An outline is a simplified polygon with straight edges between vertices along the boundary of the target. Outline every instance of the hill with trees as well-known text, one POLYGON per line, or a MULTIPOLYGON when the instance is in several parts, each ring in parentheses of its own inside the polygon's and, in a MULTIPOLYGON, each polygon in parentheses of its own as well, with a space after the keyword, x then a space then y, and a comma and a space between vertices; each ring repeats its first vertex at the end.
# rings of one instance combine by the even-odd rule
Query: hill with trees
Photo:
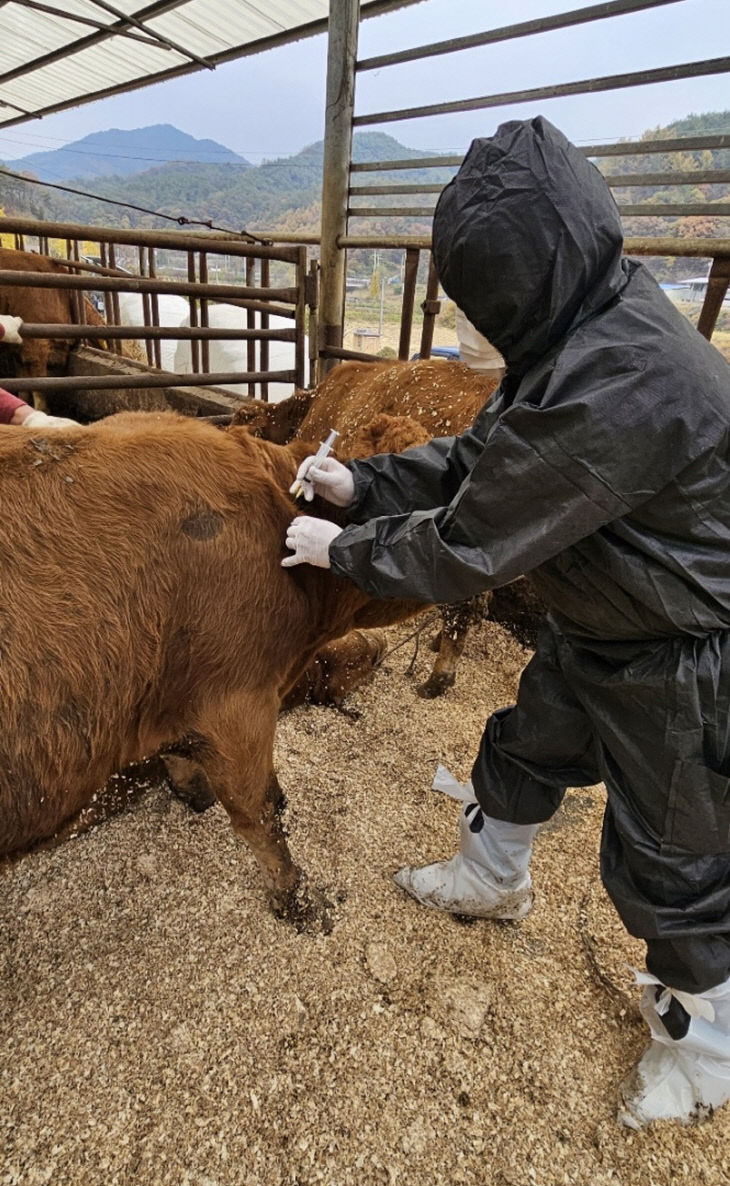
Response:
MULTIPOLYGON (((321 217, 322 142, 312 144, 293 156, 270 160, 253 167, 241 158, 226 160, 185 159, 132 172, 133 160, 125 160, 126 176, 121 174, 117 131, 87 137, 66 149, 76 151, 76 176, 65 178, 64 184, 87 193, 74 194, 26 183, 0 173, 0 202, 8 212, 86 224, 152 228, 170 227, 170 219, 206 220, 223 229, 317 234, 321 217), (83 157, 79 145, 112 154, 116 174, 89 176, 78 171, 78 159, 98 164, 96 156, 83 157), (90 193, 108 200, 99 202, 90 193)), ((701 152, 636 153, 626 157, 599 157, 596 162, 603 173, 686 173, 698 169, 729 169, 730 149, 701 152)), ((727 184, 623 187, 614 191, 617 201, 626 204, 666 204, 728 201, 727 184)), ((625 219, 626 235, 645 235, 717 237, 730 234, 730 218, 668 216, 625 219)), ((424 151, 408 148, 386 133, 356 133, 352 155, 357 163, 423 157, 424 151)), ((671 139, 729 130, 730 111, 693 115, 644 133, 641 140, 671 139)), ((157 135, 173 151, 230 153, 212 141, 198 141, 165 125, 122 134, 138 147, 147 138, 150 145, 157 135)), ((367 172, 358 179, 373 185, 407 181, 446 184, 455 170, 446 166, 442 169, 367 172)), ((430 219, 384 217, 353 224, 365 233, 429 234, 430 219)), ((679 278, 696 272, 695 260, 668 260, 661 279, 679 278)), ((373 197, 370 205, 421 204, 420 199, 373 197)), ((17 173, 19 161, 8 166, 17 173)), ((58 153, 39 155, 59 159, 58 153)))
MULTIPOLYGON (((87 197, 46 188, 43 202, 49 218, 91 224, 154 228, 169 225, 167 220, 155 217, 154 210, 174 218, 199 219, 233 231, 253 226, 260 229, 316 233, 320 224, 323 147, 321 140, 290 157, 272 159, 252 168, 247 162, 199 163, 187 160, 137 171, 124 176, 66 176, 63 183, 74 189, 90 191, 87 197), (90 194, 122 204, 118 206, 95 200, 90 194), (143 209, 125 209, 125 204, 143 209)), ((384 133, 365 133, 354 136, 353 156, 357 162, 423 157, 423 151, 408 148, 384 133)), ((0 199, 8 210, 16 207, 22 187, 0 176, 0 199), (12 199, 6 186, 12 189, 12 199)), ((454 170, 410 170, 407 179, 446 183, 454 170)), ((367 174, 372 185, 404 179, 401 173, 380 171, 367 174)), ((428 232, 428 222, 420 226, 407 225, 411 233, 428 232)), ((17 173, 20 162, 14 161, 8 167, 17 173)))

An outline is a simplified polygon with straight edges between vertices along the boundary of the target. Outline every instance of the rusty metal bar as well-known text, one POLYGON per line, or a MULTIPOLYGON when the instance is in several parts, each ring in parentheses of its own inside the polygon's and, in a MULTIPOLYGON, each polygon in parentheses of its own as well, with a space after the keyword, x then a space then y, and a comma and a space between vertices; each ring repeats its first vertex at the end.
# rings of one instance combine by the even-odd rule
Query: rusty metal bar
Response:
MULTIPOLYGON (((621 187, 642 186, 654 187, 723 184, 730 182, 730 170, 701 170, 694 172, 677 171, 651 174, 603 174, 604 179, 609 186, 615 188, 621 187)), ((439 193, 444 189, 445 182, 437 183, 415 183, 384 186, 350 186, 350 197, 401 195, 439 193)))
POLYGON ((618 209, 621 214, 626 217, 659 216, 665 215, 672 216, 709 216, 726 217, 730 216, 730 202, 709 202, 705 203, 686 203, 634 205, 618 204, 618 209))
POLYGON ((580 150, 587 156, 628 155, 639 155, 655 153, 670 153, 676 151, 720 150, 730 147, 730 134, 712 134, 693 137, 639 141, 621 141, 604 144, 580 146, 580 150))
MULTIPOLYGON (((158 327, 160 323, 159 310, 159 299, 157 291, 150 294, 151 314, 151 324, 158 327)), ((148 257, 148 270, 150 278, 156 278, 157 274, 156 269, 155 248, 151 246, 147 247, 148 257)), ((153 340, 155 365, 159 369, 161 369, 161 349, 159 339, 153 340)))
POLYGON ((433 217, 435 205, 427 207, 364 207, 348 207, 348 214, 351 218, 390 217, 410 217, 429 218, 433 217))
POLYGON ((310 386, 315 386, 318 361, 318 292, 319 262, 315 259, 311 259, 309 267, 309 271, 306 282, 307 300, 309 315, 309 363, 308 382, 310 386))
MULTIPOLYGON (((623 141, 592 145, 575 145, 587 157, 610 156, 629 156, 656 153, 671 153, 677 151, 687 151, 720 150, 730 147, 730 134, 713 135, 646 141, 623 141)), ((351 163, 351 173, 450 167, 458 168, 463 163, 463 155, 444 155, 428 157, 351 163)))
MULTIPOLYGON (((695 237, 683 239, 666 236, 630 236, 623 241, 625 254, 706 258, 730 255, 730 237, 695 237)), ((345 235, 340 241, 342 246, 363 249, 381 248, 406 250, 410 248, 424 250, 431 249, 431 235, 345 235)))
MULTIPOLYGON (((210 358, 209 341, 203 338, 201 345, 201 371, 208 372, 210 368, 210 358)), ((206 253, 202 252, 199 255, 199 273, 201 282, 208 284, 208 276, 207 257, 206 253)), ((208 310, 208 303, 206 299, 201 298, 200 303, 200 323, 201 327, 209 327, 208 310)))
POLYGON ((730 71, 730 57, 722 57, 678 65, 559 84, 442 103, 363 115, 353 119, 353 126, 367 126, 388 122, 397 122, 439 114, 446 114, 483 109, 574 95, 599 92, 722 73, 730 71))
MULTIPOLYGON (((110 288, 112 311, 112 319, 115 324, 121 324, 121 318, 118 291, 111 287, 110 288)), ((112 240, 109 244, 109 260, 111 269, 116 269, 115 243, 112 240)), ((101 289, 108 283, 108 279, 97 280, 95 287, 101 289)), ((69 282, 75 279, 83 279, 79 277, 71 277, 64 281, 64 286, 76 287, 69 282)), ((120 343, 114 342, 113 347, 117 354, 121 354, 122 348, 120 343)))
POLYGON ((47 273, 21 272, 10 270, 0 270, 0 284, 27 287, 78 289, 95 289, 112 293, 127 292, 140 293, 151 292, 197 296, 208 296, 217 298, 234 297, 262 300, 267 297, 295 305, 299 294, 295 288, 252 288, 230 285, 221 285, 174 281, 160 278, 153 279, 130 276, 106 276, 93 278, 71 275, 64 275, 61 283, 58 276, 47 273))
MULTIPOLYGON (((259 346, 259 369, 264 373, 268 370, 269 362, 269 346, 267 340, 261 340, 259 346)), ((266 285, 270 282, 269 264, 269 260, 260 260, 260 282, 262 286, 266 285)), ((268 402, 268 383, 262 381, 261 388, 261 398, 264 402, 268 402)), ((269 313, 261 313, 260 322, 262 328, 269 329, 269 313)), ((299 324, 297 320, 295 327, 299 324)))
MULTIPOLYGON (((338 241, 347 228, 347 194, 352 144, 355 89, 355 69, 359 24, 359 0, 340 0, 330 6, 328 41, 321 228, 321 284, 319 318, 320 346, 341 346, 344 325, 346 254, 338 241)), ((319 369, 318 379, 323 378, 329 368, 326 361, 319 369)))
POLYGON ((137 389, 198 386, 211 386, 232 384, 259 383, 265 378, 274 382, 294 382, 295 374, 293 370, 273 372, 266 377, 260 372, 231 372, 204 374, 179 374, 171 372, 160 375, 144 373, 138 375, 90 376, 36 377, 23 378, 0 377, 0 386, 9 391, 18 392, 31 390, 44 391, 137 389))
MULTIPOLYGON (((247 313, 247 326, 249 330, 249 334, 247 352, 247 363, 249 372, 255 372, 257 368, 256 365, 256 345, 251 332, 255 327, 256 319, 254 310, 249 309, 247 313)), ((247 284, 253 284, 255 281, 255 262, 252 258, 247 260, 246 267, 246 280, 247 284)), ((248 394, 251 398, 255 398, 256 393, 255 384, 250 382, 248 394)))
MULTIPOLYGON (((84 324, 86 320, 84 304, 84 298, 77 292, 70 292, 70 299, 73 318, 76 324, 84 324)), ((66 239, 66 255, 68 260, 73 259, 74 245, 78 256, 78 241, 66 239)))
POLYGON ((611 2, 602 3, 487 31, 482 33, 462 37, 358 61, 356 68, 358 72, 380 68, 433 56, 446 54, 550 31, 657 7, 669 3, 675 3, 679 0, 615 0, 611 2))
POLYGON ((429 268, 425 298, 421 306, 423 313, 423 318, 420 348, 420 354, 422 358, 430 358, 433 341, 436 315, 440 312, 441 304, 438 298, 439 286, 439 279, 432 256, 429 256, 429 268))
POLYGON ((401 323, 398 357, 402 360, 408 360, 410 352, 410 343, 412 328, 416 287, 420 253, 417 249, 409 248, 406 253, 403 288, 401 323))
POLYGON ((285 246, 262 246, 240 238, 213 232, 205 235, 175 231, 128 230, 83 224, 56 223, 24 218, 4 216, 0 218, 0 233, 20 233, 26 235, 50 238, 89 240, 101 243, 105 242, 136 247, 140 245, 160 247, 170 250, 202 250, 224 254, 281 260, 283 262, 296 263, 296 248, 285 246))
POLYGON ((302 389, 305 385, 305 361, 306 355, 305 344, 306 330, 305 326, 307 306, 307 249, 302 246, 296 270, 296 281, 300 296, 297 308, 295 353, 295 371, 298 376, 294 384, 302 389))
POLYGON ((350 186, 349 193, 351 198, 365 196, 411 194, 440 193, 446 183, 416 183, 386 186, 350 186))
POLYGON ((730 258, 714 258, 707 284, 707 289, 697 326, 698 331, 710 341, 730 282, 730 258))
MULTIPOLYGON (((198 327, 198 305, 191 292, 189 295, 189 319, 191 327, 198 327)), ((198 372, 200 368, 199 363, 199 347, 197 339, 191 339, 191 367, 193 372, 198 372)), ((196 274, 195 269, 195 253, 190 249, 187 254, 187 269, 189 282, 194 283, 196 274)))
MULTIPOLYGON (((142 312, 144 325, 147 326, 151 325, 151 314, 150 297, 148 293, 142 294, 142 312)), ((138 264, 140 277, 146 275, 145 264, 145 248, 140 245, 138 249, 138 264)), ((149 366, 155 366, 153 350, 153 342, 148 338, 145 342, 145 347, 147 362, 149 366)))
POLYGON ((669 186, 726 184, 730 182, 730 170, 701 170, 685 172, 678 171, 658 173, 636 174, 603 174, 604 179, 608 185, 614 188, 637 186, 669 186))
POLYGON ((23 339, 48 338, 67 338, 72 340, 145 339, 153 341, 170 340, 242 340, 263 339, 296 343, 296 330, 226 329, 179 326, 129 326, 100 325, 96 326, 43 323, 23 323, 20 332, 23 339))
MULTIPOLYGON (((619 213, 626 217, 681 216, 707 216, 730 217, 730 203, 709 202, 703 203, 684 203, 633 205, 618 204, 619 213)), ((435 205, 427 207, 348 207, 350 217, 366 218, 399 217, 432 218, 435 211, 435 205)))
MULTIPOLYGON (((103 293, 104 311, 105 320, 110 324, 113 320, 113 312, 111 300, 111 294, 107 291, 103 293)), ((102 266, 105 270, 109 270, 108 265, 108 244, 105 242, 100 242, 100 255, 102 266)))
MULTIPOLYGON (((376 355, 335 347, 325 346, 320 349, 320 357, 338 360, 350 360, 355 361, 378 362, 384 361, 376 355)), ((0 380, 0 384, 4 381, 0 380)))

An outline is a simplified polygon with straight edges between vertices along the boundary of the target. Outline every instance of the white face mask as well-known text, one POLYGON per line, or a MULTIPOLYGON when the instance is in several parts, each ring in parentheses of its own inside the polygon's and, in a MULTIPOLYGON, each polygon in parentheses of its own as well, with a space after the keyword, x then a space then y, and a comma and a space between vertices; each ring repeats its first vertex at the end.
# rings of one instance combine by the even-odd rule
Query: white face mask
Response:
POLYGON ((504 369, 504 361, 498 350, 481 334, 477 330, 467 318, 463 311, 457 307, 455 318, 457 335, 461 360, 473 371, 493 373, 504 369))

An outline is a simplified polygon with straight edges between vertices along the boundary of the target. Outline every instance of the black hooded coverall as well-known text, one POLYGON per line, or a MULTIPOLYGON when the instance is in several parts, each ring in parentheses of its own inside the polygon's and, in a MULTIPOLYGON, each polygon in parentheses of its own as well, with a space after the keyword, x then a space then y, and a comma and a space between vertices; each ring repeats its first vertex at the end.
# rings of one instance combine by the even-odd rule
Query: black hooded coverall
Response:
POLYGON ((521 679, 517 704, 489 719, 471 778, 485 815, 522 824, 544 821, 556 811, 566 787, 606 783, 607 801, 601 849, 602 879, 627 929, 647 942, 647 967, 667 985, 690 992, 702 992, 730 978, 730 367, 675 309, 640 263, 623 258, 620 218, 607 186, 594 166, 546 120, 504 123, 493 138, 476 140, 438 202, 433 231, 434 260, 445 291, 506 358, 507 376, 466 434, 352 464, 356 492, 348 526, 330 547, 331 568, 376 597, 455 602, 529 572, 550 610, 547 627, 521 679))

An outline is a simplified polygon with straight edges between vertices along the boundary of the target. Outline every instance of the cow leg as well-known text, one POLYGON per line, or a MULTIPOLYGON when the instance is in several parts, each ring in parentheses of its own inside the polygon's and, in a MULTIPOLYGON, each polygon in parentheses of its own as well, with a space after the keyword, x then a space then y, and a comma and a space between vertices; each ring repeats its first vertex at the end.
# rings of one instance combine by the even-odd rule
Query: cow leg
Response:
POLYGON ((434 698, 440 695, 455 682, 456 667, 465 647, 469 627, 476 621, 485 616, 489 597, 481 595, 460 603, 440 607, 443 625, 439 637, 438 653, 430 677, 417 688, 418 695, 424 698, 434 698))
POLYGON ((383 631, 369 630, 356 630, 322 647, 311 664, 284 697, 281 708, 285 711, 304 703, 341 707, 348 694, 368 680, 386 650, 386 639, 383 631))
POLYGON ((202 813, 215 803, 216 798, 204 769, 189 753, 181 753, 174 751, 166 751, 160 755, 173 793, 184 803, 197 813, 202 813))
POLYGON ((206 741, 200 751, 200 759, 215 795, 227 812, 234 830, 244 839, 256 858, 264 878, 271 907, 277 916, 293 923, 298 930, 331 930, 330 904, 321 893, 308 885, 305 873, 292 861, 281 820, 283 794, 273 769, 273 741, 279 705, 277 696, 270 696, 267 704, 263 694, 257 698, 242 698, 230 702, 210 720, 201 723, 200 731, 206 741))

